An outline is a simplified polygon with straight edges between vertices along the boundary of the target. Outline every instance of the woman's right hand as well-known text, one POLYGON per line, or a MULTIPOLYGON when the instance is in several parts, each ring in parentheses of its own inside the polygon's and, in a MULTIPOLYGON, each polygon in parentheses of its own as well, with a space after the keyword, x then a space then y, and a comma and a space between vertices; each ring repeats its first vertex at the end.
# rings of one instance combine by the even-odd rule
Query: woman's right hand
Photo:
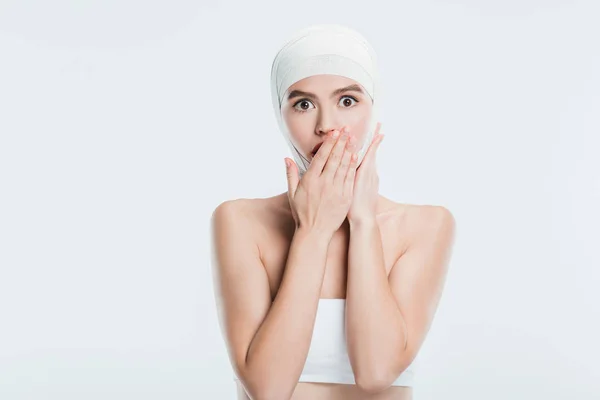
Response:
POLYGON ((315 156, 303 177, 299 179, 298 168, 291 159, 286 158, 287 168, 288 196, 291 209, 297 228, 313 229, 332 235, 342 225, 349 211, 353 196, 354 180, 357 167, 357 157, 355 153, 355 144, 349 141, 348 133, 335 130, 330 132, 315 156))

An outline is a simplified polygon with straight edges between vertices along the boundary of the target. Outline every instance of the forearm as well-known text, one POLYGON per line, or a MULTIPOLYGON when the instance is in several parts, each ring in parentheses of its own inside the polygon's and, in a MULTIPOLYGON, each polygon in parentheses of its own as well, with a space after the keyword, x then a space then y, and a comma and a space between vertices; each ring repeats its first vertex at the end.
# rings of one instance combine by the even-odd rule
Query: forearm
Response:
POLYGON ((298 229, 292 240, 285 269, 279 289, 268 313, 255 336, 249 348, 246 361, 246 369, 252 372, 248 383, 255 388, 255 393, 261 393, 255 399, 282 399, 291 397, 303 368, 309 349, 324 275, 327 252, 331 236, 308 230, 298 229))
POLYGON ((378 223, 374 220, 350 225, 350 239, 349 250, 346 313, 347 338, 349 357, 354 371, 357 384, 366 389, 384 388, 392 382, 394 376, 400 373, 403 367, 400 363, 401 355, 405 349, 406 339, 405 323, 397 303, 389 285, 383 257, 383 250, 378 223))

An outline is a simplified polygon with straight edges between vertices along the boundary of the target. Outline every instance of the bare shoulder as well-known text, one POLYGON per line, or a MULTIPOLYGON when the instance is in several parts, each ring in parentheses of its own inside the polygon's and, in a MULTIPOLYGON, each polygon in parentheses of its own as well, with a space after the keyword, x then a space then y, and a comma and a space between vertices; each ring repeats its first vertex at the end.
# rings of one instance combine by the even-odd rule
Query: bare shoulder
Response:
POLYGON ((231 225, 235 225, 235 229, 243 232, 248 237, 252 237, 256 242, 274 228, 274 224, 280 224, 291 218, 291 214, 285 198, 281 195, 264 198, 241 198, 224 201, 216 207, 212 214, 211 220, 213 228, 226 224, 231 225))
POLYGON ((242 217, 246 218, 252 215, 252 211, 254 207, 254 199, 237 198, 239 199, 235 199, 227 200, 219 204, 214 210, 212 214, 212 219, 213 221, 217 220, 220 221, 224 218, 227 218, 233 216, 238 217, 242 217))
POLYGON ((443 206, 439 205, 410 205, 409 209, 410 211, 411 221, 424 229, 438 228, 440 224, 445 225, 454 225, 455 223, 454 217, 450 210, 443 206))
POLYGON ((456 224, 455 219, 451 211, 446 207, 439 205, 430 205, 401 203, 386 199, 389 208, 389 212, 395 216, 396 228, 404 232, 409 234, 413 241, 417 241, 429 239, 435 234, 440 234, 453 236, 456 224))
POLYGON ((238 198, 236 199, 227 200, 221 203, 213 210, 212 217, 213 223, 218 222, 231 217, 243 218, 244 223, 256 216, 256 213, 260 211, 268 203, 268 199, 258 198, 238 198))

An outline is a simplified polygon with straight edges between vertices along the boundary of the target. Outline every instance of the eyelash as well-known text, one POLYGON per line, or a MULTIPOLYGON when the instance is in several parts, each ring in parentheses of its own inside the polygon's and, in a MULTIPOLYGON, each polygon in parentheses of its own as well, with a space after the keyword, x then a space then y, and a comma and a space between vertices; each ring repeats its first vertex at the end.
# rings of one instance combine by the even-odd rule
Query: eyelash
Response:
MULTIPOLYGON (((305 98, 300 100, 294 104, 293 109, 296 112, 301 113, 305 113, 309 110, 303 110, 296 108, 297 106, 298 105, 304 101, 306 101, 310 102, 310 100, 305 98)), ((344 98, 348 98, 352 99, 355 103, 359 103, 359 100, 358 100, 352 96, 346 95, 341 97, 340 98, 341 101, 344 98)), ((348 108, 353 107, 351 106, 349 107, 345 107, 343 108, 348 108)))

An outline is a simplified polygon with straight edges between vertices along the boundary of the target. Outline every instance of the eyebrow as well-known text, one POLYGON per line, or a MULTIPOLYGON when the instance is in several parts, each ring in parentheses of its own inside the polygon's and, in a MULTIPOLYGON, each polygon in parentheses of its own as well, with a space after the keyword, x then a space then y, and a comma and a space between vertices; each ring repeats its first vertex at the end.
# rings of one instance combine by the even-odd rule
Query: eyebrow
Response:
MULTIPOLYGON (((364 94, 363 89, 357 84, 353 84, 346 87, 340 88, 332 92, 331 97, 334 97, 342 93, 350 91, 355 91, 364 94)), ((312 99, 316 99, 316 95, 312 93, 299 90, 292 90, 289 94, 287 99, 290 100, 297 97, 307 97, 312 99)))

